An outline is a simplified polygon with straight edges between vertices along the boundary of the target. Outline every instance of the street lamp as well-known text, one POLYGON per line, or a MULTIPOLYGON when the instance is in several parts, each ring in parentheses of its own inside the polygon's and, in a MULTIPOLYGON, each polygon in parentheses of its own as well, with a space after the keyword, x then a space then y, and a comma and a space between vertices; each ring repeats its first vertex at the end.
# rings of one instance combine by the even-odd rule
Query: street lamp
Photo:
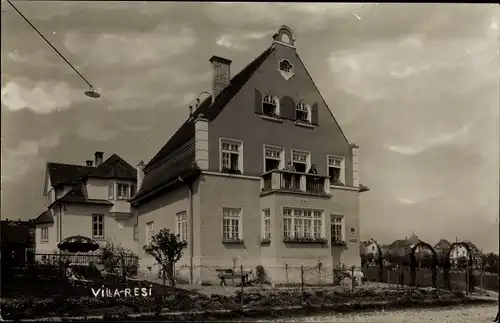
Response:
POLYGON ((100 94, 96 92, 91 84, 65 57, 52 45, 34 25, 14 6, 10 0, 6 0, 14 10, 22 17, 25 22, 29 24, 46 43, 65 61, 79 76, 90 88, 89 90, 84 92, 85 95, 90 98, 99 98, 100 94))

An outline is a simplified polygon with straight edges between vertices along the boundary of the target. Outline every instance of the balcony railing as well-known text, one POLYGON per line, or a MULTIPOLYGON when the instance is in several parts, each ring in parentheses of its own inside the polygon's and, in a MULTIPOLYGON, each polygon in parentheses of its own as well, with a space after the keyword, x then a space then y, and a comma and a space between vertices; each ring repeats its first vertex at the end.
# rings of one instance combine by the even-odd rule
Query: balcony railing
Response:
POLYGON ((271 170, 261 175, 261 191, 264 192, 276 191, 297 192, 317 194, 330 194, 330 181, 328 177, 315 174, 305 173, 283 170, 271 170))

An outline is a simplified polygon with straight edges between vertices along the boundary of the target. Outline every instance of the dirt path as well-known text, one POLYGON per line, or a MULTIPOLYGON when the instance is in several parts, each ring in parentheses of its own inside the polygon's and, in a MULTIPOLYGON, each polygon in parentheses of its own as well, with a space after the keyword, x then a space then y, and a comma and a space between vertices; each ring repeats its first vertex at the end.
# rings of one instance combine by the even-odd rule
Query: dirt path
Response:
POLYGON ((485 323, 493 322, 499 306, 477 306, 475 307, 459 307, 443 309, 431 309, 409 310, 365 313, 361 314, 328 315, 308 316, 310 317, 280 319, 271 321, 263 320, 258 320, 255 322, 327 322, 338 323, 342 322, 371 323, 378 323, 382 322, 393 323, 485 323))

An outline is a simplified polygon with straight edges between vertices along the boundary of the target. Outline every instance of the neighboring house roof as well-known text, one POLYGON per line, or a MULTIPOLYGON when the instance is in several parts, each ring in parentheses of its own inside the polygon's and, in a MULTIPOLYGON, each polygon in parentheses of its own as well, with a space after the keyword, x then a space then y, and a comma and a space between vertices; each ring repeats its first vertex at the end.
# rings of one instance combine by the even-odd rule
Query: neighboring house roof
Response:
POLYGON ((75 185, 86 177, 103 178, 111 178, 136 180, 136 169, 116 154, 114 154, 97 167, 48 162, 47 166, 49 173, 51 185, 55 186, 63 184, 75 185))
POLYGON ((410 245, 406 239, 397 239, 399 240, 395 240, 393 243, 389 244, 389 249, 395 249, 407 247, 410 245))
POLYGON ((74 184, 80 180, 82 176, 90 172, 95 167, 58 163, 48 162, 47 167, 50 179, 51 185, 54 186, 67 183, 68 184, 74 184))
POLYGON ((266 59, 273 51, 275 47, 272 46, 267 49, 231 79, 230 83, 215 99, 212 104, 212 96, 207 97, 193 113, 192 117, 185 121, 170 139, 148 163, 144 169, 145 175, 144 180, 138 192, 130 201, 135 202, 143 198, 154 191, 159 190, 167 184, 188 173, 195 175, 200 172, 195 162, 194 138, 195 132, 195 119, 202 114, 210 121, 216 118, 224 108, 241 89, 266 59))
POLYGON ((45 224, 54 223, 53 217, 51 212, 50 210, 46 210, 39 215, 38 216, 34 221, 35 224, 45 224))
POLYGON ((84 177, 87 178, 91 177, 94 178, 108 178, 119 179, 136 180, 137 176, 137 172, 135 168, 120 157, 116 154, 114 154, 105 161, 97 167, 89 167, 91 168, 90 172, 86 173, 84 177))
POLYGON ((447 240, 446 239, 442 239, 438 241, 434 247, 434 249, 441 249, 439 250, 445 249, 449 249, 451 247, 451 243, 447 240))

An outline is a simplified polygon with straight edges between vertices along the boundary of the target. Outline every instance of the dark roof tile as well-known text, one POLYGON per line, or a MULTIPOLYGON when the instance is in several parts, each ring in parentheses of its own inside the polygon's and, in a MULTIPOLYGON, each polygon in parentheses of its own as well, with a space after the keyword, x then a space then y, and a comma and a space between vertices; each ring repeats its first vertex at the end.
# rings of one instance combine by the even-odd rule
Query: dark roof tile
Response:
POLYGON ((170 158, 165 161, 158 167, 146 173, 142 184, 138 192, 131 200, 134 201, 142 197, 150 192, 159 188, 173 179, 185 174, 187 172, 197 169, 195 162, 195 153, 194 138, 192 138, 177 150, 170 158))
POLYGON ((91 171, 86 174, 85 177, 103 178, 124 179, 132 180, 136 180, 137 174, 136 169, 116 154, 114 154, 97 167, 92 168, 91 171))
POLYGON ((50 210, 47 210, 43 212, 34 220, 35 225, 36 224, 43 224, 54 223, 54 220, 52 214, 50 210))
POLYGON ((52 186, 56 186, 62 184, 75 184, 80 181, 82 177, 94 169, 94 167, 77 165, 48 162, 47 164, 50 180, 52 186))

